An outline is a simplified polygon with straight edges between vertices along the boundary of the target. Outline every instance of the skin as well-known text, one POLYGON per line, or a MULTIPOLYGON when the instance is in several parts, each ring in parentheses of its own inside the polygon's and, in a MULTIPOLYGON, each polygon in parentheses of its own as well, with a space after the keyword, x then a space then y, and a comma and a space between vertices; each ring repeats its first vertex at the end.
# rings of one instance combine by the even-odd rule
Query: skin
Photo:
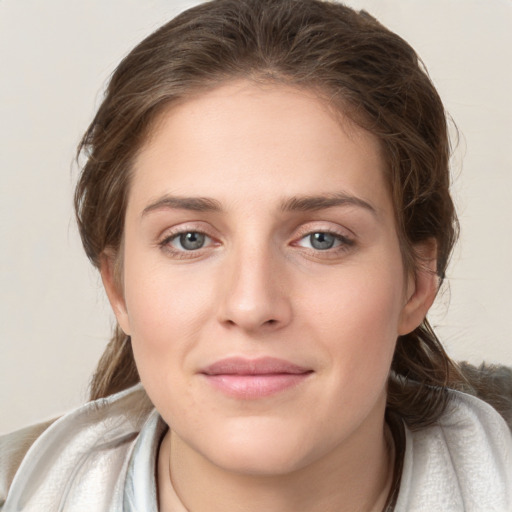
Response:
POLYGON ((123 248, 122 288, 115 279, 115 255, 105 252, 101 274, 118 321, 131 340, 138 369, 145 389, 170 429, 161 446, 158 467, 160 510, 171 510, 170 482, 189 511, 300 511, 381 510, 390 488, 393 459, 384 421, 387 379, 397 337, 419 326, 434 298, 437 284, 434 274, 423 270, 414 275, 404 271, 390 196, 384 180, 384 164, 378 140, 332 110, 311 91, 276 85, 234 81, 173 106, 163 113, 135 162, 126 215, 123 248), (311 371, 299 384, 262 398, 250 399, 229 396, 212 386, 201 372, 204 367, 229 356, 281 358, 311 371), (332 198, 336 194, 345 201, 312 209, 295 210, 289 198, 309 196, 332 198), (184 250, 179 233, 205 232, 205 244, 197 250, 184 250), (193 201, 179 207, 170 197, 214 199, 216 210, 196 210, 193 201), (310 233, 333 233, 333 247, 325 250, 312 245, 310 233))

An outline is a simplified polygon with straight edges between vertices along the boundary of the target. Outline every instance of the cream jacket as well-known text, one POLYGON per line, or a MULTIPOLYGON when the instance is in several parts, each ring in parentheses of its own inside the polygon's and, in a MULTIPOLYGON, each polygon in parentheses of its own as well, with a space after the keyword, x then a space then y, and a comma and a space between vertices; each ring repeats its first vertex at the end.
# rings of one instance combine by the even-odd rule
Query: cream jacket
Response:
MULTIPOLYGON (((137 386, 116 395, 83 406, 49 425, 39 425, 0 438, 0 511, 7 512, 157 512, 155 469, 159 443, 168 428, 155 410, 141 386, 137 386)), ((450 404, 437 425, 415 432, 406 429, 406 446, 402 479, 395 512, 512 512, 512 435, 504 420, 491 406, 475 397, 452 391, 450 404)), ((173 512, 187 512, 178 497, 174 494, 173 512)))

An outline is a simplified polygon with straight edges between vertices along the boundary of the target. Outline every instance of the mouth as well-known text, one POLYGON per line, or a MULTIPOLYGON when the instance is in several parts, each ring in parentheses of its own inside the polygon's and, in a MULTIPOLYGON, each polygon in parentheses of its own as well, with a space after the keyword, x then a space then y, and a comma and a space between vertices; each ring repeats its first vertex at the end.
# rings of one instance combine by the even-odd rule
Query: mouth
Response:
POLYGON ((200 371, 210 385, 217 390, 228 396, 239 399, 255 399, 262 398, 277 394, 296 386, 304 381, 313 373, 312 369, 300 366, 285 360, 267 357, 255 359, 249 359, 238 357, 233 357, 218 361, 200 371))

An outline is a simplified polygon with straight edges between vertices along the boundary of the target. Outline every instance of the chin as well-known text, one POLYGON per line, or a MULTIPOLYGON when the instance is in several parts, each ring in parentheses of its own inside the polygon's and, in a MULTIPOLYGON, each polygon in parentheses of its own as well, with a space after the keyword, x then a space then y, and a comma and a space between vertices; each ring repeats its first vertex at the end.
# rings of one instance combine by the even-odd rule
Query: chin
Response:
POLYGON ((213 457, 212 463, 227 471, 241 475, 267 477, 285 475, 301 469, 307 465, 307 461, 295 450, 285 450, 268 447, 253 449, 230 447, 222 454, 213 457))
MULTIPOLYGON (((303 436, 284 425, 275 425, 274 422, 257 421, 253 418, 252 425, 243 422, 235 428, 229 428, 213 439, 204 439, 204 448, 203 455, 215 465, 225 470, 245 475, 272 476, 288 474, 302 468, 315 458, 314 454, 318 449, 313 446, 308 436, 303 436)), ((202 451, 199 445, 198 450, 202 451)))

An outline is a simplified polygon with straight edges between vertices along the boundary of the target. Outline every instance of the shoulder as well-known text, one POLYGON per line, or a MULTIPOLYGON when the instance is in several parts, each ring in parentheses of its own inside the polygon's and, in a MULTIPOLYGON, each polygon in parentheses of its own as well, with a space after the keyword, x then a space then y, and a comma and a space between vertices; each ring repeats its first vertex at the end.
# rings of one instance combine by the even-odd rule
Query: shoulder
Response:
POLYGON ((499 511, 512 510, 512 434, 502 416, 487 403, 474 396, 465 393, 449 390, 450 398, 445 412, 435 425, 416 431, 406 431, 406 448, 401 486, 396 510, 427 511, 433 510, 462 511, 499 511))
POLYGON ((16 472, 27 452, 32 445, 37 439, 55 420, 50 421, 30 426, 6 435, 0 436, 0 507, 4 503, 9 488, 16 472))
POLYGON ((139 385, 107 398, 88 403, 54 421, 30 427, 0 438, 0 509, 5 511, 23 509, 33 510, 29 505, 35 505, 38 510, 53 510, 53 504, 58 502, 61 496, 78 482, 81 487, 104 485, 112 490, 121 471, 130 446, 153 407, 142 387, 139 385), (105 478, 104 470, 108 472, 110 478, 105 478), (94 466, 96 471, 89 471, 94 466))
POLYGON ((512 368, 508 366, 483 363, 477 367, 465 362, 461 362, 459 367, 464 376, 467 380, 468 384, 467 392, 485 401, 494 407, 505 419, 510 429, 512 429, 512 368))

